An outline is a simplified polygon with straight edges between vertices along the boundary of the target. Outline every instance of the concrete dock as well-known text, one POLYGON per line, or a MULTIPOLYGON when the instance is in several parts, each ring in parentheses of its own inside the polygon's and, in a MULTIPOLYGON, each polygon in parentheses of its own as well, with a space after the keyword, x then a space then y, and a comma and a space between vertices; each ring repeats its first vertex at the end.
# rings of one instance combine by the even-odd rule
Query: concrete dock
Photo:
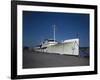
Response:
POLYGON ((65 55, 61 54, 63 55, 55 53, 49 53, 37 52, 25 50, 23 52, 23 68, 26 68, 24 69, 29 68, 40 68, 55 67, 60 67, 75 66, 85 66, 89 65, 89 57, 84 57, 69 55, 65 55))

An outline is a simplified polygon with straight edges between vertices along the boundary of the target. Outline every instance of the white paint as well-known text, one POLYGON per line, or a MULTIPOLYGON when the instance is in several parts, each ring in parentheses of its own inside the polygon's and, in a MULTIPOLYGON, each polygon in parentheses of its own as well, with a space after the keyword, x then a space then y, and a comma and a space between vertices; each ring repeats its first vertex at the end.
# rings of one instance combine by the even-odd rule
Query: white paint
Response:
MULTIPOLYGON (((52 53, 52 54, 55 53, 62 54, 75 55, 79 55, 79 39, 68 39, 70 40, 65 40, 64 42, 53 45, 49 46, 45 49, 44 48, 43 52, 52 53)), ((41 50, 40 49, 40 51, 41 51, 41 50)))

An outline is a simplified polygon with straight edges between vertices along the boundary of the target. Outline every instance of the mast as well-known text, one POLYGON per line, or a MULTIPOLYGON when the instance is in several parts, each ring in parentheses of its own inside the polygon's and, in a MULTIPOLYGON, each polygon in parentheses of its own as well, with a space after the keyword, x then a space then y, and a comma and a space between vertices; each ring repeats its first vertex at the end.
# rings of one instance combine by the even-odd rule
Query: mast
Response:
POLYGON ((54 23, 53 28, 53 33, 54 43, 55 41, 55 29, 56 25, 54 23))
POLYGON ((79 38, 79 33, 76 33, 76 38, 79 38))

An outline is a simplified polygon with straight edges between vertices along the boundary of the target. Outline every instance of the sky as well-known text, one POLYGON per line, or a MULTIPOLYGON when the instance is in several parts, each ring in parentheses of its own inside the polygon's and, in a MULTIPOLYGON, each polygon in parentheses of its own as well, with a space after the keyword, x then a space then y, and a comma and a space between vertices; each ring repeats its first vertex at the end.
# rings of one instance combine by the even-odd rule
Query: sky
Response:
POLYGON ((56 40, 60 42, 65 40, 68 39, 72 39, 77 38, 77 33, 78 35, 78 37, 80 41, 80 47, 89 47, 89 14, 71 13, 64 13, 48 12, 43 12, 27 11, 23 11, 23 46, 26 46, 30 47, 35 46, 41 43, 45 39, 53 39, 53 26, 54 24, 56 26, 55 30, 56 34, 56 40))

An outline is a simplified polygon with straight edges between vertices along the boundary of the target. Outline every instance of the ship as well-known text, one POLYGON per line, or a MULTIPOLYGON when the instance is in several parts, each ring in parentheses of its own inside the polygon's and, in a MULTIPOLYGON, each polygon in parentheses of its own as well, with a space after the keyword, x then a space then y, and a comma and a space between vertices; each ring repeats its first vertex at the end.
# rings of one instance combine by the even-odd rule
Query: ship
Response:
POLYGON ((53 39, 46 39, 39 45, 38 45, 35 47, 34 48, 35 51, 49 53, 54 53, 52 54, 56 53, 60 54, 73 55, 77 55, 78 57, 79 53, 79 38, 71 39, 67 39, 60 42, 56 41, 55 36, 55 26, 54 24, 53 35, 53 39))

